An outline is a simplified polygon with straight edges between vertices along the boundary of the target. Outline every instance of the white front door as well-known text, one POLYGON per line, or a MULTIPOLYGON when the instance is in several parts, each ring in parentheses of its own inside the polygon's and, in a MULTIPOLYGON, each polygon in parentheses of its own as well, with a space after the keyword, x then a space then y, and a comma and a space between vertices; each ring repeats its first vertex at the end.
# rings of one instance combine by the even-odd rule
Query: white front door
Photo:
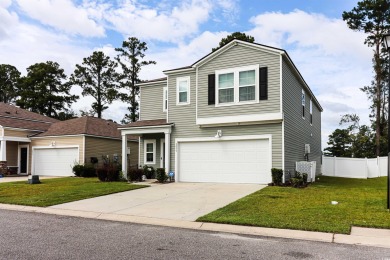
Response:
POLYGON ((266 184, 271 182, 271 152, 269 139, 256 139, 254 140, 228 140, 188 142, 183 142, 179 143, 178 168, 178 181, 183 182, 205 182, 228 183, 253 183, 266 184))

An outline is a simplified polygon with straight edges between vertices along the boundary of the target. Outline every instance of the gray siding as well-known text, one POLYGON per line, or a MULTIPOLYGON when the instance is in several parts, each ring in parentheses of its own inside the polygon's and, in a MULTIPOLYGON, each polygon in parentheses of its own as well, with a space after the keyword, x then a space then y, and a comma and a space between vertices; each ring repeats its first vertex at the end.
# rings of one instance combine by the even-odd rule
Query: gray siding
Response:
POLYGON ((321 113, 318 106, 313 102, 313 122, 310 126, 310 93, 305 90, 305 119, 302 118, 302 108, 301 97, 303 85, 302 85, 285 60, 283 60, 283 83, 282 91, 283 101, 284 123, 285 161, 285 172, 293 172, 295 168, 295 161, 304 161, 304 144, 310 144, 311 148, 311 152, 309 155, 309 161, 316 161, 317 166, 316 173, 321 174, 321 113))
MULTIPOLYGON (((171 143, 170 166, 171 170, 176 171, 175 166, 175 138, 182 138, 207 137, 214 137, 217 131, 218 130, 222 130, 224 136, 262 135, 263 134, 272 134, 272 167, 282 168, 282 128, 281 123, 275 124, 259 125, 237 126, 230 126, 206 128, 201 128, 196 125, 196 115, 195 111, 196 105, 195 101, 196 95, 195 85, 196 81, 195 72, 188 72, 190 73, 175 75, 169 75, 168 85, 169 109, 168 119, 175 124, 171 136, 171 143), (177 106, 176 103, 176 77, 182 77, 184 76, 190 76, 191 83, 190 104, 177 106)), ((243 109, 247 106, 239 106, 243 109)), ((226 106, 224 109, 228 109, 226 106)), ((238 116, 241 113, 237 113, 238 116)), ((279 91, 277 95, 279 96, 279 91)))
POLYGON ((267 52, 240 45, 232 47, 220 55, 198 68, 198 117, 202 118, 224 116, 231 116, 249 114, 276 113, 280 111, 280 55, 276 54, 272 54, 267 52), (215 74, 215 70, 228 69, 238 67, 249 66, 258 64, 262 67, 268 67, 268 100, 260 100, 259 103, 254 104, 217 107, 214 105, 208 105, 208 74, 215 74))
POLYGON ((142 86, 140 88, 140 116, 141 120, 145 120, 162 119, 166 118, 166 112, 163 112, 163 89, 166 85, 166 83, 157 83, 152 85, 142 86))

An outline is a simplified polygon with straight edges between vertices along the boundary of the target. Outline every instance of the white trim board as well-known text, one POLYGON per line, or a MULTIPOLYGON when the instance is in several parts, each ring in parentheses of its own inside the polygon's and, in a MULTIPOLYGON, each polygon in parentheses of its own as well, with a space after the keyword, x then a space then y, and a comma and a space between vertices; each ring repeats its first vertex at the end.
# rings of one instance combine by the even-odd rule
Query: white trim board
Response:
POLYGON ((247 115, 229 116, 219 117, 197 118, 196 120, 196 124, 202 127, 213 126, 217 125, 230 124, 235 124, 239 125, 252 124, 273 123, 277 123, 283 121, 283 117, 282 113, 268 113, 264 114, 253 114, 247 115))

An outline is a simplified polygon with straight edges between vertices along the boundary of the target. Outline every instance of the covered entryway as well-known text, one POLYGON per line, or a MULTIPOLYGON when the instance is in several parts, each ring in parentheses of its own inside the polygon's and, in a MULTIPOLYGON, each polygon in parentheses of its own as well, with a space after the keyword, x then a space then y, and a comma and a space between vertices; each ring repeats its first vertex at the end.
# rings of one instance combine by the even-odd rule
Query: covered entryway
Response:
POLYGON ((243 139, 236 140, 228 137, 218 140, 212 139, 188 141, 184 139, 178 142, 177 161, 178 159, 178 182, 203 182, 226 183, 249 183, 266 184, 271 182, 271 142, 270 138, 253 139, 241 140, 243 139))
POLYGON ((33 148, 33 170, 32 174, 42 176, 74 176, 72 169, 73 165, 79 162, 79 151, 78 147, 72 147, 50 148, 33 148))

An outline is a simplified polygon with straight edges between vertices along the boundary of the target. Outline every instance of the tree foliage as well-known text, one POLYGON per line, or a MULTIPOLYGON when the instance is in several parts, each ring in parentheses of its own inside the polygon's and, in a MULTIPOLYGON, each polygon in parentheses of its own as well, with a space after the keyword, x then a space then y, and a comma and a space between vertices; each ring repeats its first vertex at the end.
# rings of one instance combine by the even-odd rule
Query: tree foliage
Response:
POLYGON ((225 37, 227 38, 222 38, 220 42, 219 41, 219 46, 215 48, 212 48, 212 52, 213 52, 224 46, 233 40, 236 39, 242 40, 248 42, 253 43, 255 40, 253 36, 247 35, 244 33, 239 32, 235 32, 225 37))
POLYGON ((66 81, 67 77, 63 70, 57 62, 48 61, 44 63, 37 63, 28 67, 26 76, 20 79, 20 87, 18 92, 20 97, 16 102, 16 104, 25 109, 47 116, 55 118, 60 118, 60 112, 67 113, 67 106, 69 107, 72 103, 78 99, 78 96, 70 94, 71 85, 66 81))
POLYGON ((96 113, 98 118, 102 118, 102 112, 108 108, 107 104, 111 104, 118 96, 118 83, 119 75, 116 71, 118 64, 100 51, 96 51, 90 56, 83 59, 82 65, 77 64, 74 72, 71 76, 71 82, 73 85, 77 85, 81 87, 83 96, 92 96, 96 101, 92 104, 92 108, 96 113))
POLYGON ((357 6, 353 8, 350 12, 343 12, 343 20, 346 21, 349 28, 355 31, 364 31, 367 35, 364 44, 374 48, 373 65, 375 75, 371 86, 366 86, 360 89, 367 94, 372 103, 371 107, 373 120, 375 124, 375 135, 376 155, 381 155, 381 148, 380 141, 384 131, 384 127, 387 123, 386 112, 386 101, 387 97, 384 80, 386 78, 385 67, 388 62, 389 58, 383 47, 383 35, 387 33, 390 29, 390 0, 364 0, 357 3, 357 6))
POLYGON ((352 155, 351 149, 352 142, 351 138, 349 134, 349 130, 345 129, 335 129, 331 135, 329 135, 329 141, 326 143, 330 146, 324 149, 324 154, 328 156, 347 157, 351 157, 352 155))
POLYGON ((121 48, 114 48, 118 52, 118 56, 116 58, 122 69, 122 73, 120 83, 122 88, 129 92, 127 93, 122 93, 120 96, 122 101, 130 105, 128 108, 130 114, 126 114, 122 122, 126 123, 130 121, 131 122, 135 122, 138 118, 138 108, 139 104, 137 100, 139 93, 139 88, 136 84, 140 82, 139 75, 142 67, 148 65, 157 63, 154 61, 147 61, 143 60, 143 59, 148 48, 146 42, 141 42, 138 38, 134 37, 129 37, 127 41, 123 41, 121 48))
POLYGON ((11 65, 7 64, 0 64, 0 102, 9 103, 14 102, 16 97, 17 97, 18 85, 21 73, 17 70, 17 68, 11 65))

